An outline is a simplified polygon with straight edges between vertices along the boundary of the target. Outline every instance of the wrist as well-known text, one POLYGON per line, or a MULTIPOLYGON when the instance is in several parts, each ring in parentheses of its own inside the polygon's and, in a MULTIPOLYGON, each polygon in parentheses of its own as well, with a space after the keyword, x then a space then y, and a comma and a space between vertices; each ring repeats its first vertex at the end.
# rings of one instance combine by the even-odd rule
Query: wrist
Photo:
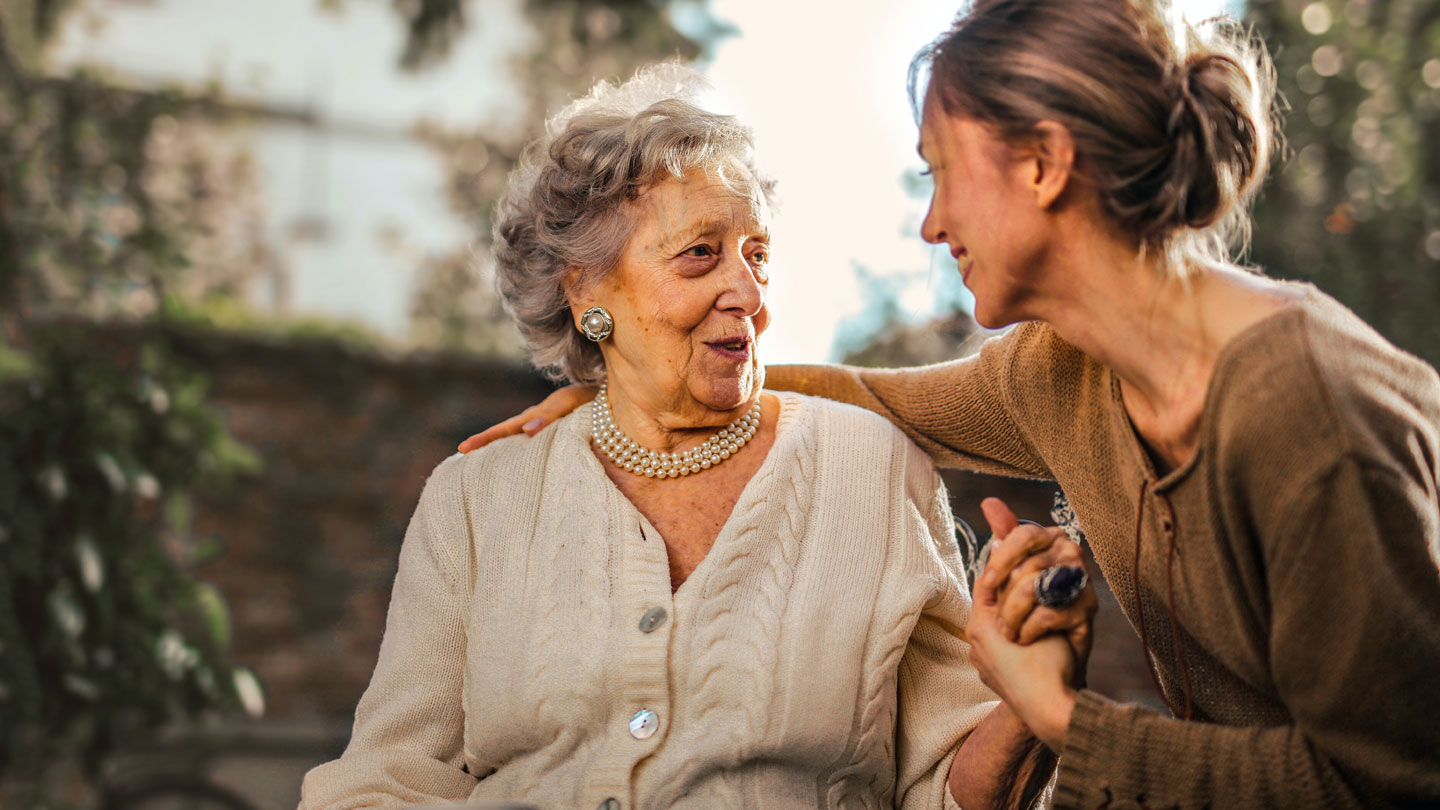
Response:
POLYGON ((1066 686, 1055 699, 1045 702, 1031 729, 1036 736, 1058 755, 1062 751, 1077 699, 1077 691, 1066 686))

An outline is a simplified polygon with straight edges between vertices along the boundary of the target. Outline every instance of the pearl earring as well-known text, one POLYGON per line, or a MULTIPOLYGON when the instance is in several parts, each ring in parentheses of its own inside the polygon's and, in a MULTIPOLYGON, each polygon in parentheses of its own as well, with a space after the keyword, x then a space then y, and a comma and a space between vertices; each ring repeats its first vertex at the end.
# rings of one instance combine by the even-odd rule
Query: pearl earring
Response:
POLYGON ((614 324, 613 319, 607 310, 599 306, 592 306, 584 312, 581 319, 580 330, 588 339, 594 342, 601 342, 611 334, 614 324))

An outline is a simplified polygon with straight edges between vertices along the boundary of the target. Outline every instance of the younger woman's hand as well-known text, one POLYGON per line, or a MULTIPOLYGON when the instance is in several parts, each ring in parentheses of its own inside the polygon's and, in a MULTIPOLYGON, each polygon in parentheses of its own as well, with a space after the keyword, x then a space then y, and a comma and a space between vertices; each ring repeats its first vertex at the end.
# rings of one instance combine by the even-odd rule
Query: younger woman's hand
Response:
POLYGON ((496 440, 519 434, 534 435, 548 425, 596 397, 597 388, 589 385, 570 384, 554 391, 540 403, 525 410, 519 414, 490 427, 478 434, 472 435, 459 445, 458 452, 465 453, 478 449, 496 440))
POLYGON ((1079 596, 1067 607, 1056 609, 1037 603, 1035 582, 1045 570, 1055 565, 1084 567, 1084 558, 1079 546, 1059 528, 1020 524, 1008 506, 999 498, 986 498, 982 507, 994 535, 985 569, 976 583, 976 601, 982 587, 994 592, 999 630, 1007 640, 1026 646, 1052 633, 1063 634, 1069 641, 1081 672, 1091 650, 1093 618, 1099 606, 1094 587, 1089 582, 1079 596))

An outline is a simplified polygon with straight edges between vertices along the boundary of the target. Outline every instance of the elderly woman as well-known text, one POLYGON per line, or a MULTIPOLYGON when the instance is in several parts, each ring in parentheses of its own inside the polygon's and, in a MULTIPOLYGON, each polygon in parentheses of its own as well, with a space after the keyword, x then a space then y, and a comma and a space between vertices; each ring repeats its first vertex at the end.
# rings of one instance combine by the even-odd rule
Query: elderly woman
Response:
POLYGON ((886 421, 864 410, 796 395, 763 393, 757 341, 768 326, 769 185, 752 166, 748 130, 689 102, 693 75, 673 65, 644 72, 620 88, 603 85, 550 121, 550 136, 529 150, 500 204, 497 228, 499 288, 538 364, 558 378, 601 384, 596 400, 537 438, 515 437, 443 462, 429 479, 406 536, 379 660, 344 756, 307 774, 301 807, 330 808, 464 800, 512 800, 545 808, 792 807, 985 807, 1018 802, 1025 764, 1044 781, 1033 738, 978 680, 963 634, 970 607, 943 488, 928 458, 886 421))

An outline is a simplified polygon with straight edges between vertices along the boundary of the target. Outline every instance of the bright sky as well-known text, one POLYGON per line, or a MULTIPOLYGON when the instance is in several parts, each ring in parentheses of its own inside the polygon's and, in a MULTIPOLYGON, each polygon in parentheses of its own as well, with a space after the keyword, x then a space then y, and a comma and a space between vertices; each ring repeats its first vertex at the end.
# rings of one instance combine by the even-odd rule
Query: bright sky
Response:
MULTIPOLYGON (((723 100, 755 128, 763 167, 779 180, 771 329, 761 346, 766 362, 817 362, 829 359, 838 329, 866 308, 855 266, 898 283, 904 308, 916 319, 935 313, 937 300, 956 300, 955 268, 947 251, 932 251, 917 236, 926 201, 905 196, 901 176, 920 167, 904 83, 912 54, 949 24, 957 0, 914 0, 901 4, 871 0, 844 5, 766 0, 711 0, 712 12, 741 31, 721 44, 706 69, 723 100)), ((503 122, 506 105, 515 98, 504 78, 507 56, 532 41, 515 0, 486 0, 468 5, 475 22, 446 62, 416 76, 394 70, 404 33, 387 0, 346 0, 340 13, 320 12, 318 0, 90 0, 94 21, 82 13, 72 18, 53 52, 57 67, 98 63, 142 86, 216 79, 233 95, 259 97, 272 103, 315 107, 331 120, 366 124, 401 133, 422 116, 460 126, 503 122)), ((322 218, 330 225, 331 239, 288 248, 293 307, 361 319, 381 332, 404 335, 416 250, 440 252, 470 237, 445 207, 440 166, 427 149, 411 141, 318 135, 297 127, 266 127, 253 143, 278 244, 297 217, 322 218), (383 246, 380 231, 402 232, 413 250, 398 253, 383 246)), ((1209 16, 1224 0, 1185 0, 1179 4, 1192 19, 1209 16)))
POLYGON ((917 234, 926 202, 905 196, 902 173, 923 168, 914 150, 917 136, 905 90, 909 62, 915 51, 947 26, 956 9, 953 0, 847 6, 843 14, 834 6, 754 0, 713 0, 715 15, 735 22, 743 35, 722 43, 707 73, 741 116, 755 126, 762 168, 777 176, 781 202, 773 231, 776 237, 771 306, 776 315, 764 351, 769 362, 826 360, 842 320, 863 310, 865 292, 854 271, 857 264, 875 275, 907 277, 902 303, 916 315, 933 313, 936 288, 955 267, 947 251, 936 257, 917 234))

